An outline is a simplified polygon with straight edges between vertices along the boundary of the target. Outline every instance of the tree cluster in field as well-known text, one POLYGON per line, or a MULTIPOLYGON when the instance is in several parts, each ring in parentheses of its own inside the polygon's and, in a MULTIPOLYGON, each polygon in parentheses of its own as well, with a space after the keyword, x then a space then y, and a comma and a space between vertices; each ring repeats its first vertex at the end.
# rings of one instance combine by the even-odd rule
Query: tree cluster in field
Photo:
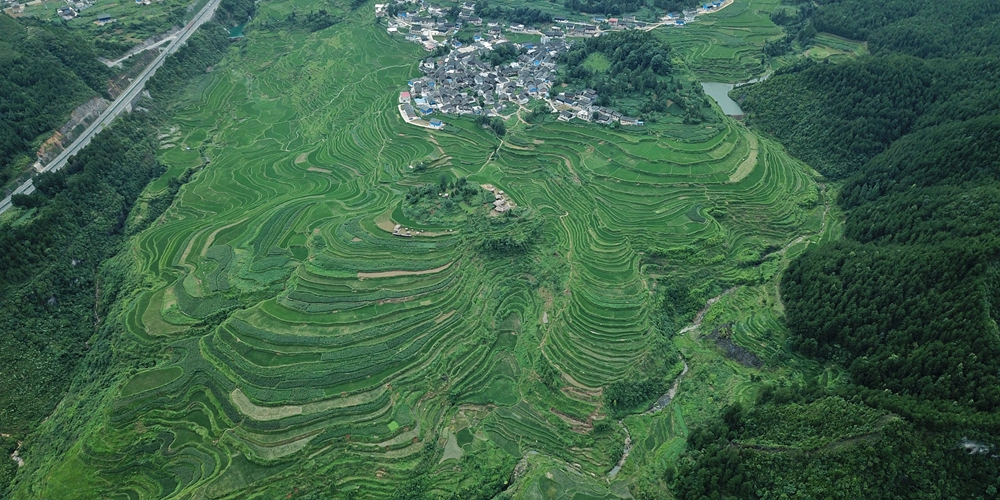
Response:
POLYGON ((537 211, 524 207, 516 207, 497 216, 493 216, 484 211, 479 211, 470 215, 468 219, 467 230, 474 246, 483 253, 493 256, 506 256, 523 254, 541 238, 544 219, 537 211))
POLYGON ((592 14, 602 14, 610 16, 617 16, 629 12, 633 12, 646 6, 646 0, 564 0, 564 6, 568 9, 578 12, 592 14))
POLYGON ((487 127, 493 131, 498 137, 502 137, 506 135, 507 130, 506 125, 502 117, 496 116, 489 117, 485 115, 477 115, 474 120, 476 124, 482 127, 487 127))
POLYGON ((454 219, 459 215, 463 221, 467 213, 466 206, 469 210, 482 205, 493 202, 493 195, 465 178, 452 179, 443 174, 437 184, 427 184, 411 187, 407 193, 403 205, 403 213, 408 217, 418 222, 425 223, 454 219))
MULTIPOLYGON (((781 278, 781 292, 792 346, 802 354, 846 368, 851 380, 828 389, 796 386, 767 392, 750 408, 732 407, 721 420, 693 432, 681 467, 668 475, 679 498, 762 498, 773 491, 801 497, 864 498, 992 498, 997 494, 1000 463, 992 456, 1000 443, 1000 335, 995 304, 1000 302, 1000 114, 1000 93, 995 84, 1000 74, 1000 58, 983 54, 967 37, 1000 27, 1000 9, 960 2, 956 5, 928 1, 822 2, 810 20, 818 29, 866 39, 875 54, 842 65, 803 63, 751 88, 745 104, 751 124, 774 134, 795 154, 816 165, 825 175, 845 179, 836 201, 847 214, 843 240, 819 244, 794 260, 781 278), (854 417, 818 405, 835 395, 862 414, 875 410, 886 416, 855 439, 842 436, 823 445, 804 445, 784 428, 790 422, 817 419, 809 439, 821 441, 836 433, 822 425, 827 420, 846 429, 854 417), (759 425, 761 413, 773 415, 771 427, 759 425), (944 55, 949 59, 921 59, 913 55, 944 55), (953 22, 965 19, 967 31, 953 22)), ((1000 38, 984 36, 981 46, 997 46, 1000 38)))
POLYGON ((503 43, 494 46, 493 50, 490 51, 488 55, 484 56, 484 62, 488 62, 495 67, 516 61, 520 55, 527 53, 527 49, 511 43, 503 43))
POLYGON ((0 177, 0 187, 25 172, 35 160, 35 152, 41 140, 65 122, 74 108, 94 96, 107 96, 107 86, 110 75, 107 68, 99 62, 92 46, 77 35, 59 26, 26 19, 13 19, 0 13, 0 82, 0 177))
POLYGON ((683 108, 686 119, 692 122, 714 119, 714 114, 699 86, 686 89, 672 71, 671 48, 668 44, 649 32, 638 30, 623 30, 587 39, 573 45, 571 49, 560 55, 560 75, 554 88, 564 82, 575 88, 592 88, 599 94, 597 105, 614 107, 627 113, 649 119, 668 112, 668 100, 683 108), (609 61, 609 68, 602 70, 592 69, 585 64, 592 54, 600 54, 609 61), (620 101, 636 101, 639 105, 622 106, 620 101))
POLYGON ((278 30, 282 29, 293 30, 305 30, 311 33, 323 30, 341 22, 343 17, 323 8, 316 11, 311 11, 305 14, 295 11, 290 12, 283 20, 266 20, 258 24, 261 29, 272 30, 278 30))
POLYGON ((663 11, 670 13, 680 13, 685 10, 698 7, 703 3, 696 0, 653 0, 652 6, 663 11))
MULTIPOLYGON (((463 500, 502 500, 511 498, 510 493, 505 491, 509 486, 510 475, 517 463, 517 458, 505 453, 481 453, 465 454, 460 460, 463 476, 471 480, 463 481, 466 486, 448 496, 441 496, 438 492, 432 491, 435 481, 425 472, 433 467, 414 468, 415 477, 399 484, 394 490, 390 500, 425 500, 430 499, 463 500)), ((426 446, 424 450, 435 450, 433 446, 426 446)), ((358 498, 364 498, 363 494, 358 493, 358 498)))
POLYGON ((652 7, 666 12, 679 13, 686 10, 698 7, 704 3, 697 0, 654 0, 650 2, 646 0, 564 0, 563 4, 567 9, 577 12, 589 14, 602 14, 606 16, 616 16, 641 10, 645 8, 652 7))
POLYGON ((554 22, 551 14, 533 7, 509 7, 491 2, 487 0, 476 2, 474 11, 476 15, 484 19, 490 19, 505 20, 514 23, 519 23, 527 25, 550 23, 554 22))
POLYGON ((308 31, 313 32, 320 31, 340 22, 343 19, 339 16, 333 15, 325 9, 319 9, 321 10, 307 14, 302 24, 308 31))

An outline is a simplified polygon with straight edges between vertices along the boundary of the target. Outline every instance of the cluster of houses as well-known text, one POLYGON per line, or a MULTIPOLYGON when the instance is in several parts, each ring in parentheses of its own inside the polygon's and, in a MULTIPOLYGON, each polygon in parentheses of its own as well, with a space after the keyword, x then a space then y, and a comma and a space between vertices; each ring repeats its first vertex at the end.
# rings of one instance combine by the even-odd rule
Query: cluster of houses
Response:
MULTIPOLYGON (((501 116, 508 103, 518 108, 534 99, 544 99, 553 111, 558 112, 561 122, 576 119, 606 124, 617 122, 623 125, 643 125, 641 120, 623 115, 619 112, 597 105, 598 93, 590 88, 580 92, 563 92, 553 96, 551 90, 556 74, 556 62, 560 53, 570 48, 564 38, 543 37, 540 44, 531 43, 515 44, 522 53, 516 60, 496 67, 480 58, 480 54, 487 54, 503 41, 479 39, 469 46, 460 46, 445 56, 424 60, 420 66, 425 76, 408 82, 408 91, 400 92, 399 101, 404 120, 411 122, 436 111, 443 114, 501 116)), ((436 128, 443 126, 440 121, 431 119, 430 124, 436 128)))
POLYGON ((408 123, 434 129, 440 129, 444 127, 444 123, 440 119, 432 118, 429 121, 422 119, 422 115, 430 114, 433 110, 429 108, 420 108, 419 114, 415 108, 410 96, 409 92, 401 92, 399 98, 399 110, 402 118, 408 123))
POLYGON ((588 89, 582 92, 561 92, 549 101, 553 108, 559 112, 558 120, 567 122, 573 119, 579 119, 585 121, 593 121, 599 124, 606 124, 618 123, 629 126, 639 126, 644 124, 642 120, 624 115, 618 111, 605 107, 596 105, 597 95, 595 91, 588 89))
POLYGON ((490 184, 482 184, 481 187, 485 190, 494 194, 495 200, 493 203, 493 210, 500 214, 508 211, 518 206, 514 202, 507 197, 503 190, 501 190, 490 184))
POLYGON ((57 13, 63 20, 70 20, 76 17, 84 10, 92 6, 91 2, 87 0, 76 1, 70 0, 66 0, 67 5, 61 7, 57 9, 57 13))
POLYGON ((421 232, 408 228, 404 227, 399 224, 395 224, 392 235, 409 238, 421 232))
MULTIPOLYGON (((568 92, 550 96, 550 90, 554 81, 558 56, 570 47, 567 37, 584 37, 599 36, 605 30, 636 29, 651 29, 657 26, 683 26, 700 14, 719 9, 731 0, 714 0, 695 10, 667 14, 656 24, 650 25, 630 15, 617 18, 592 17, 591 23, 572 21, 560 16, 554 17, 552 25, 538 29, 515 23, 503 26, 493 21, 487 22, 475 15, 475 2, 462 3, 456 23, 445 19, 447 9, 419 1, 417 12, 399 12, 389 19, 388 32, 398 32, 401 28, 409 30, 406 39, 421 44, 430 52, 445 44, 451 51, 443 57, 426 59, 420 66, 425 76, 408 82, 409 89, 399 95, 400 113, 405 121, 429 128, 440 128, 445 125, 438 119, 426 121, 421 118, 436 111, 444 114, 500 116, 508 102, 520 107, 533 99, 545 99, 563 122, 576 119, 604 124, 643 125, 642 121, 596 104, 596 91, 568 92), (496 67, 480 58, 480 54, 487 54, 500 44, 507 43, 503 31, 540 35, 540 42, 515 44, 524 51, 515 61, 496 67), (482 26, 480 32, 473 36, 472 44, 464 44, 452 38, 463 25, 482 26)), ((390 4, 376 4, 376 17, 389 17, 390 4)), ((396 4, 407 4, 407 0, 395 0, 396 4)))
POLYGON ((427 115, 435 111, 456 115, 471 114, 500 115, 507 102, 517 105, 527 104, 533 98, 546 99, 555 77, 556 59, 568 46, 563 39, 546 39, 544 43, 536 44, 531 43, 517 44, 517 49, 525 51, 514 61, 495 67, 480 58, 480 53, 487 53, 497 46, 499 42, 480 39, 468 47, 460 46, 445 56, 424 60, 420 67, 425 76, 408 82, 409 90, 400 94, 400 104, 411 104, 416 113, 427 115))

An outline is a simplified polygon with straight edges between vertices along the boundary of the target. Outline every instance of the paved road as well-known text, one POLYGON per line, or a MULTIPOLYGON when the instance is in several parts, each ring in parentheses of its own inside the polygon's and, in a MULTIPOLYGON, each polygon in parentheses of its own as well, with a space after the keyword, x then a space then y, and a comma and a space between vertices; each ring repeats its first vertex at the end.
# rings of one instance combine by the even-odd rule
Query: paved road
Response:
MULTIPOLYGON (((116 100, 68 147, 63 151, 51 162, 40 170, 42 172, 57 171, 64 166, 69 157, 74 155, 89 143, 91 139, 113 121, 122 111, 126 110, 133 101, 143 90, 145 84, 167 57, 183 44, 200 25, 211 19, 221 0, 210 0, 195 16, 191 22, 176 34, 176 40, 157 56, 116 100)), ((35 190, 31 179, 15 190, 12 194, 31 194, 35 190)), ((0 203, 0 214, 11 207, 11 197, 6 197, 0 203)))

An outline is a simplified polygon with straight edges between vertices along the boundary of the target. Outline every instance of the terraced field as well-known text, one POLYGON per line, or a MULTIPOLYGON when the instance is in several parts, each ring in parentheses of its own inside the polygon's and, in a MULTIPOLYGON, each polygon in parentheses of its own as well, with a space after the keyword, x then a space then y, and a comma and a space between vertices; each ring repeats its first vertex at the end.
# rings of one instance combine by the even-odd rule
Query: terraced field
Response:
MULTIPOLYGON (((782 356, 767 342, 782 333, 772 289, 784 258, 811 241, 800 236, 827 234, 823 198, 808 168, 788 157, 780 147, 729 119, 702 125, 654 125, 635 131, 559 123, 530 127, 513 119, 503 141, 468 120, 451 119, 441 132, 415 127, 401 121, 394 102, 402 82, 417 74, 418 46, 389 38, 363 11, 354 19, 317 33, 255 31, 217 68, 207 87, 189 97, 164 136, 163 158, 173 175, 210 158, 164 217, 135 239, 132 252, 142 286, 126 300, 123 316, 130 337, 160 355, 156 366, 124 376, 112 390, 112 408, 36 489, 49 497, 70 498, 101 490, 106 498, 273 498, 283 495, 385 497, 419 472, 429 474, 428 490, 442 494, 477 485, 474 471, 495 470, 507 478, 510 463, 536 452, 599 484, 621 455, 621 432, 591 433, 606 413, 601 402, 603 388, 629 374, 645 358, 667 355, 653 350, 658 329, 657 286, 680 279, 705 292, 743 286, 721 310, 735 316, 737 341, 759 346, 764 359, 782 356), (400 206, 409 187, 437 181, 442 176, 492 184, 544 220, 542 232, 525 255, 495 255, 481 251, 470 226, 423 227, 405 217, 400 206), (422 232, 411 239, 392 235, 397 223, 422 232), (557 370, 556 386, 541 382, 543 366, 557 370), (431 165, 424 173, 410 167, 419 161, 431 165)), ((640 459, 679 445, 678 430, 657 427, 666 412, 642 424, 640 459)), ((708 356, 689 379, 723 358, 682 334, 676 343, 687 354, 708 356)), ((521 493, 530 498, 548 498, 545 485, 569 478, 563 470, 554 479, 536 475, 521 493)), ((263 5, 258 21, 283 15, 283 3, 263 5)), ((624 484, 640 462, 631 459, 615 484, 624 484)))
POLYGON ((732 4, 718 12, 700 16, 697 22, 681 28, 671 28, 660 31, 664 37, 684 59, 700 81, 733 82, 744 81, 767 72, 761 49, 766 41, 781 38, 783 31, 770 20, 770 13, 781 6, 781 0, 735 0, 732 4))

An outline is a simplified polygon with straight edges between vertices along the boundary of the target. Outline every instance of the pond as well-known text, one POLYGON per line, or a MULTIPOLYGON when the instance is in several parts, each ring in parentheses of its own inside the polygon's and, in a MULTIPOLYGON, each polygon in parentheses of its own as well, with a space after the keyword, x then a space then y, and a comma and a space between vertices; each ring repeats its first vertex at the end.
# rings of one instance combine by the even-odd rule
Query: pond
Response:
POLYGON ((705 82, 701 82, 704 92, 718 103, 724 113, 729 116, 738 115, 743 115, 744 113, 739 104, 729 97, 728 92, 734 88, 734 84, 727 83, 705 82))

